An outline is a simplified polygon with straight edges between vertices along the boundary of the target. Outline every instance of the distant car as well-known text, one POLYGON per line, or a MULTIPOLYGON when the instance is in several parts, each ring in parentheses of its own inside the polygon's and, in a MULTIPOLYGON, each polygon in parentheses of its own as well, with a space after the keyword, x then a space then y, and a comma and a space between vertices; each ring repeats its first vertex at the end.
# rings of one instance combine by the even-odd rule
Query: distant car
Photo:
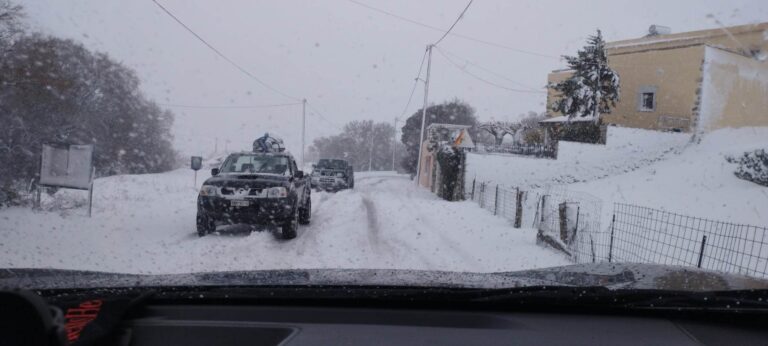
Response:
POLYGON ((352 166, 348 161, 340 159, 320 159, 317 163, 313 165, 313 171, 311 175, 311 185, 314 189, 330 191, 336 191, 348 188, 354 188, 354 171, 352 166))
POLYGON ((201 237, 216 230, 218 224, 236 224, 240 223, 264 225, 275 225, 280 227, 282 238, 291 239, 296 237, 299 224, 309 224, 311 217, 311 190, 306 176, 297 167, 295 160, 290 153, 282 152, 242 152, 229 155, 219 168, 212 169, 212 177, 204 182, 199 194, 197 205, 197 232, 201 237))

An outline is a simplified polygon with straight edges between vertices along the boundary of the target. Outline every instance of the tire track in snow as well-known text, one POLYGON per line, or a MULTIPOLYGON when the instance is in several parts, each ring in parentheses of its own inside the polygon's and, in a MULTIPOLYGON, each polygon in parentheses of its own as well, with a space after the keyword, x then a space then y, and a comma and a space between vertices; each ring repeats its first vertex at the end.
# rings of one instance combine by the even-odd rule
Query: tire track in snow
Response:
MULTIPOLYGON (((362 194, 362 203, 365 209, 368 229, 367 232, 368 240, 373 250, 383 255, 384 254, 390 255, 393 262, 402 259, 399 248, 407 254, 412 254, 419 258, 420 262, 431 267, 434 267, 434 262, 407 242, 397 238, 392 234, 382 234, 379 223, 375 205, 373 200, 370 195, 371 191, 362 194)), ((367 183, 366 188, 377 185, 385 180, 383 179, 368 185, 367 183)))
POLYGON ((373 203, 367 195, 366 195, 362 197, 362 202, 365 208, 366 213, 367 225, 367 233, 369 242, 372 248, 377 249, 381 241, 379 233, 379 228, 373 203))
MULTIPOLYGON (((408 189, 405 196, 395 196, 401 205, 405 206, 409 209, 414 209, 418 211, 420 224, 421 228, 429 230, 429 234, 432 235, 454 254, 461 258, 463 263, 473 263, 475 268, 482 269, 476 262, 477 257, 466 250, 458 243, 449 237, 445 235, 440 231, 441 227, 438 227, 432 219, 434 216, 434 209, 425 207, 419 200, 424 200, 422 191, 416 191, 408 189)), ((434 199, 437 203, 444 202, 430 194, 428 195, 430 199, 434 199)), ((422 258, 426 258, 420 251, 416 250, 411 247, 411 251, 417 252, 422 258)), ((366 196, 366 197, 373 206, 373 200, 366 196)), ((404 243, 402 240, 400 243, 404 243)))

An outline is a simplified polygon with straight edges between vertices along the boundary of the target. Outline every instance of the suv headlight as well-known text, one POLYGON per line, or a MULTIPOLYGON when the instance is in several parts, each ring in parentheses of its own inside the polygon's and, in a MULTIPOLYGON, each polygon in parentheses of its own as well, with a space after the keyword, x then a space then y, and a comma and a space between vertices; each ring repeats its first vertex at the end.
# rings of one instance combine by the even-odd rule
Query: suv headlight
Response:
POLYGON ((218 188, 214 186, 210 185, 203 185, 200 190, 200 192, 199 192, 201 196, 217 196, 218 194, 218 188))
POLYGON ((343 178, 344 177, 344 173, 339 172, 335 174, 337 175, 335 176, 343 178))
POLYGON ((284 187, 271 187, 273 188, 268 188, 266 191, 266 197, 269 198, 282 198, 287 197, 288 193, 286 188, 284 187))

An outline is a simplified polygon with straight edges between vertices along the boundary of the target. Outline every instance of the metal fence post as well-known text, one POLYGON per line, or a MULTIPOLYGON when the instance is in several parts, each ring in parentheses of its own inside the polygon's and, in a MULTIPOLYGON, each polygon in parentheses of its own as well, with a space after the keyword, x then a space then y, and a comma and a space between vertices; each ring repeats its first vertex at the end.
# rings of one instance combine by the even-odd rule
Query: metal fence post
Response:
POLYGON ((494 211, 494 215, 497 215, 498 207, 498 200, 499 186, 498 184, 496 185, 495 194, 494 211))
POLYGON ((522 209, 523 197, 523 193, 525 192, 520 191, 519 187, 517 188, 516 189, 516 210, 514 227, 517 228, 521 228, 522 222, 522 215, 523 207, 522 209))
POLYGON ((700 250, 697 267, 700 268, 701 268, 703 258, 704 250, 707 238, 707 237, 705 234, 702 239, 700 250))
POLYGON ((568 205, 567 207, 567 202, 563 202, 558 205, 559 219, 559 224, 560 238, 565 244, 569 244, 568 229, 567 211, 568 205))
POLYGON ((611 223, 610 240, 609 246, 608 261, 610 264, 612 261, 612 254, 614 239, 614 228, 616 217, 615 213, 614 212, 611 223))
POLYGON ((475 185, 476 181, 474 178, 473 181, 471 193, 471 200, 474 201, 475 191, 475 185))
POLYGON ((93 196, 93 187, 94 185, 92 181, 89 188, 88 197, 88 216, 89 218, 92 217, 93 196))
MULTIPOLYGON (((570 243, 574 242, 578 232, 579 224, 580 210, 580 206, 577 206, 577 212, 575 226, 573 233, 573 234, 570 235, 569 239, 569 243, 570 243)), ((594 256, 594 248, 593 250, 593 258, 594 256)))
POLYGON ((545 220, 545 210, 547 195, 542 195, 541 203, 541 207, 540 222, 544 222, 545 220))

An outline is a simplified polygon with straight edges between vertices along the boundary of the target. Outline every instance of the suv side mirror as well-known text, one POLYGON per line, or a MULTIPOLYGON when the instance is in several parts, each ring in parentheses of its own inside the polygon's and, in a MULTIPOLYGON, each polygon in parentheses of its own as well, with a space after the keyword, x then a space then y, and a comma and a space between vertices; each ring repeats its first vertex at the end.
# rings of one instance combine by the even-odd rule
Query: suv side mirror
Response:
POLYGON ((303 178, 304 178, 304 172, 300 170, 299 170, 295 172, 295 177, 300 179, 303 178))
POLYGON ((220 169, 218 168, 213 168, 211 171, 211 175, 214 176, 218 175, 220 173, 220 169))

